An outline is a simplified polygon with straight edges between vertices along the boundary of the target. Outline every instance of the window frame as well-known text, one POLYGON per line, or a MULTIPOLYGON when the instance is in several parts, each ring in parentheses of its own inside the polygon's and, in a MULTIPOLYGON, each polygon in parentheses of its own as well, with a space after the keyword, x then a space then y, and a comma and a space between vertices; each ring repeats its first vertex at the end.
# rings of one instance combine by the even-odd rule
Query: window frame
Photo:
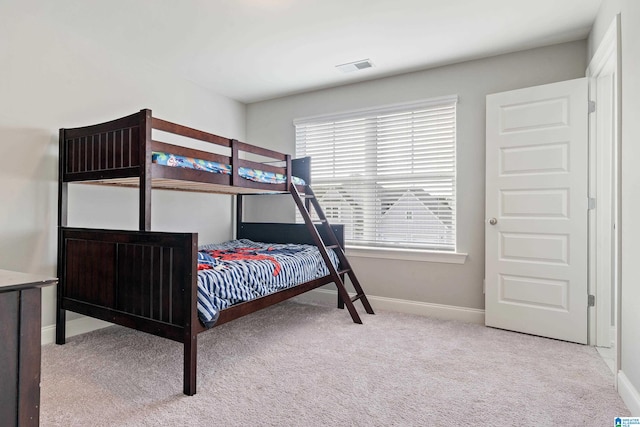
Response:
MULTIPOLYGON (((327 114, 304 117, 295 119, 293 123, 297 135, 299 126, 326 123, 334 121, 346 121, 352 119, 360 119, 377 115, 387 115, 397 113, 407 113, 441 105, 453 104, 455 111, 454 119, 453 156, 453 172, 452 176, 453 182, 452 188, 453 196, 452 200, 455 206, 452 218, 454 226, 453 231, 454 239, 452 248, 448 249, 420 247, 413 247, 408 245, 388 246, 369 246, 365 243, 361 245, 347 245, 347 253, 353 256, 371 258, 399 259, 453 263, 464 263, 467 255, 458 251, 458 232, 459 226, 457 219, 458 182, 457 177, 458 168, 457 135, 458 111, 457 112, 458 96, 452 95, 410 102, 394 104, 327 114)), ((295 144, 297 156, 301 155, 300 150, 302 142, 296 136, 295 144)))

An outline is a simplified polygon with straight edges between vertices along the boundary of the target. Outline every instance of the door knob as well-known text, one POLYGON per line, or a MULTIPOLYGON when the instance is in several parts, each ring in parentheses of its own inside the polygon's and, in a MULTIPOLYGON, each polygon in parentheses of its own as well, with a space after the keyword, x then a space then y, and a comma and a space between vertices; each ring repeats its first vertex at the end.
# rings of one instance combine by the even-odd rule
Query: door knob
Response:
POLYGON ((497 220, 496 218, 490 218, 488 222, 489 222, 490 225, 496 225, 498 221, 497 220))

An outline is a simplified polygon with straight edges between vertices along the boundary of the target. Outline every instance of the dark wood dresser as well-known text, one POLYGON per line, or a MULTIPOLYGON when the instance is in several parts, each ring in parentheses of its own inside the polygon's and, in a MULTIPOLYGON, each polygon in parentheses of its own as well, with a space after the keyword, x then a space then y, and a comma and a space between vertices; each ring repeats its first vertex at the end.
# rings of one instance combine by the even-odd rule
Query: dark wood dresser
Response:
POLYGON ((57 279, 5 270, 0 270, 0 425, 5 426, 35 426, 39 425, 40 391, 41 337, 41 287, 57 283, 57 279))

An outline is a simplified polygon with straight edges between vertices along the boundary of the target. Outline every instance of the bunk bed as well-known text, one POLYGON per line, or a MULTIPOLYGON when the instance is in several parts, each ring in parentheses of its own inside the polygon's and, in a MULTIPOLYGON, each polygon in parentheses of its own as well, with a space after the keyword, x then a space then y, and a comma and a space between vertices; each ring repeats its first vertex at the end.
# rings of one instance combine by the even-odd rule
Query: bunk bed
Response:
MULTIPOLYGON (((116 120, 90 126, 59 130, 58 270, 56 344, 65 344, 66 311, 71 311, 184 343, 184 394, 193 395, 196 391, 197 336, 206 330, 330 283, 335 283, 338 290, 338 308, 346 307, 355 323, 362 323, 353 303, 359 299, 368 314, 374 313, 345 255, 342 225, 330 225, 310 186, 310 158, 293 159, 288 155, 155 118, 150 110, 144 109, 139 112, 116 120), (199 251, 197 233, 156 232, 151 230, 151 201, 152 189, 231 194, 236 196, 236 237, 245 247, 259 241, 272 246, 278 244, 313 245, 320 256, 323 270, 320 276, 280 287, 230 303, 206 319, 202 314, 200 270, 213 269, 217 259, 199 251), (68 188, 69 183, 95 184, 138 188, 139 194, 139 230, 117 230, 77 228, 67 226, 68 188), (243 217, 243 196, 261 193, 291 194, 304 220, 305 224, 262 223, 244 222, 243 217), (215 149, 205 151, 160 141, 152 132, 157 134, 177 136, 211 144, 215 149), (352 298, 344 286, 345 275, 349 277, 356 293, 352 298), (318 220, 312 221, 311 210, 316 212, 318 220), (249 158, 267 159, 258 162, 249 158)), ((265 261, 264 252, 252 252, 260 260, 265 261)), ((269 252, 266 260, 275 262, 269 252)))

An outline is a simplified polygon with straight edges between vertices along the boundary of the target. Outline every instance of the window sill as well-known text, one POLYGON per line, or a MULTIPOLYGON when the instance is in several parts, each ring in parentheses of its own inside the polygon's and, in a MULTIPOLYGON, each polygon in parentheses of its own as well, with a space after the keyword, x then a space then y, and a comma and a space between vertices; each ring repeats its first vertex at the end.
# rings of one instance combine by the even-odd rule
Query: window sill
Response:
POLYGON ((346 256, 353 257, 371 258, 400 260, 458 264, 464 264, 467 257, 466 253, 406 249, 379 248, 371 247, 352 247, 346 246, 346 256))

